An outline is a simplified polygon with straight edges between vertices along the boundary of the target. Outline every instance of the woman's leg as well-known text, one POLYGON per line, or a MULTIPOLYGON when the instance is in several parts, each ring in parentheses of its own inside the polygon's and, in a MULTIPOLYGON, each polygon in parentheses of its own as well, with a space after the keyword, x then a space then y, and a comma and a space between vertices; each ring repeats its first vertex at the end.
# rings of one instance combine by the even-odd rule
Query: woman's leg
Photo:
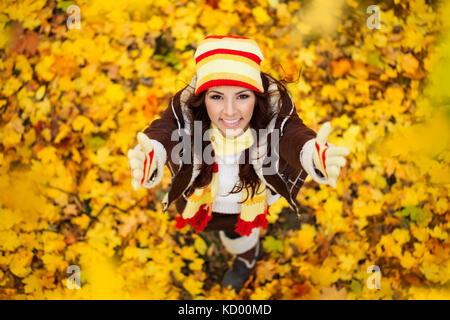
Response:
POLYGON ((261 259, 263 254, 259 239, 259 228, 254 228, 249 236, 242 236, 235 231, 236 224, 240 214, 227 214, 213 213, 213 217, 208 223, 204 230, 207 231, 214 230, 218 230, 221 241, 227 251, 236 256, 231 268, 227 272, 224 277, 222 284, 225 287, 230 286, 238 292, 242 288, 249 277, 255 265, 257 260, 261 259))
MULTIPOLYGON (((254 228, 249 236, 241 236, 235 237, 231 236, 227 232, 219 231, 219 235, 223 245, 231 254, 242 256, 240 255, 248 256, 247 252, 252 251, 251 249, 255 247, 255 246, 259 240, 259 228, 254 228)), ((250 260, 254 257, 249 256, 250 260)))
POLYGON ((238 292, 242 289, 249 278, 253 269, 256 265, 256 261, 262 258, 263 254, 259 237, 260 228, 254 228, 249 236, 243 236, 235 238, 229 238, 222 230, 219 233, 223 244, 227 250, 235 255, 235 258, 231 267, 225 274, 222 282, 222 286, 225 287, 231 286, 231 288, 238 292))
POLYGON ((254 248, 259 238, 259 228, 255 228, 249 236, 242 236, 235 231, 237 221, 238 223, 239 214, 226 214, 213 212, 213 216, 203 231, 210 231, 215 230, 219 231, 220 238, 225 248, 231 253, 235 255, 241 256, 251 261, 253 258, 252 253, 255 251, 250 249, 254 248))

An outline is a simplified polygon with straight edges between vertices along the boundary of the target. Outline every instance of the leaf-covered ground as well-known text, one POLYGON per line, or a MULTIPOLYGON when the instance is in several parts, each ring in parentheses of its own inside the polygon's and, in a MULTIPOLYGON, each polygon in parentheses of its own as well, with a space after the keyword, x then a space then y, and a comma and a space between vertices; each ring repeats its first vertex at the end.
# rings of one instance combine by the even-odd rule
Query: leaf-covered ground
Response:
POLYGON ((449 209, 450 159, 450 100, 448 88, 450 81, 450 5, 436 1, 380 1, 380 29, 369 28, 368 2, 351 0, 282 1, 278 0, 137 1, 83 1, 6 0, 0 3, 0 299, 400 299, 450 299, 449 209), (270 225, 262 242, 267 253, 240 294, 220 287, 220 280, 233 259, 222 247, 217 233, 175 229, 174 206, 163 216, 160 202, 171 181, 168 169, 159 188, 132 190, 126 151, 136 144, 136 136, 166 108, 172 94, 184 87, 195 73, 194 51, 198 42, 209 34, 241 34, 256 40, 265 54, 261 70, 293 82, 288 85, 302 120, 316 132, 322 122, 330 120, 333 128, 329 141, 350 148, 351 153, 334 190, 308 179, 297 197, 303 212, 299 222, 282 199, 271 207, 270 225), (73 265, 80 269, 81 289, 69 289, 74 274, 66 271, 73 265), (72 4, 79 7, 80 28, 68 29, 76 11, 67 11, 72 4), (378 275, 380 289, 373 286, 378 275), (370 273, 374 265, 380 273, 370 273))

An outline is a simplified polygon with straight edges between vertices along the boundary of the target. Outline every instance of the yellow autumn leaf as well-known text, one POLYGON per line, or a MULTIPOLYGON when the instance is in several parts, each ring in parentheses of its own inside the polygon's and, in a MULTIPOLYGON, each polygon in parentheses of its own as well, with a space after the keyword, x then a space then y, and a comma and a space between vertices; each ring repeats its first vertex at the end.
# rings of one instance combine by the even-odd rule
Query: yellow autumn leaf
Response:
POLYGON ((5 82, 7 83, 3 83, 2 94, 7 97, 12 95, 19 89, 22 84, 22 82, 18 79, 14 77, 12 77, 5 82))
POLYGON ((2 248, 2 250, 10 251, 14 251, 15 249, 21 245, 19 238, 15 232, 11 230, 0 230, 0 248, 2 248))
POLYGON ((432 237, 437 238, 443 240, 447 240, 448 238, 448 233, 443 230, 442 230, 440 226, 435 226, 429 233, 432 237))
POLYGON ((32 254, 28 253, 26 253, 22 250, 19 250, 17 253, 13 254, 12 260, 9 264, 9 268, 12 273, 16 276, 21 278, 25 277, 31 273, 31 269, 30 264, 31 264, 32 254))
POLYGON ((80 115, 76 117, 72 123, 72 126, 73 130, 78 131, 84 130, 83 131, 84 134, 88 134, 94 131, 95 128, 90 119, 84 116, 80 115))
POLYGON ((41 85, 37 91, 36 91, 35 95, 35 99, 38 101, 42 100, 43 96, 44 97, 46 90, 46 88, 43 84, 42 87, 41 85))
POLYGON ((196 280, 191 276, 190 276, 186 278, 183 283, 184 288, 194 297, 202 293, 203 282, 201 281, 196 280))
POLYGON ((92 161, 96 164, 101 168, 105 170, 110 170, 110 166, 115 160, 114 156, 111 155, 111 149, 105 146, 99 149, 98 150, 92 157, 92 161))
POLYGON ((180 253, 182 258, 185 259, 190 260, 194 260, 196 257, 197 259, 197 253, 196 255, 194 247, 187 246, 183 246, 180 253))
POLYGON ((271 21, 271 17, 269 16, 267 12, 263 7, 259 6, 257 7, 252 9, 252 13, 256 20, 257 24, 261 24, 263 25, 271 21))
POLYGON ((24 285, 25 283, 24 290, 27 293, 31 293, 35 291, 42 290, 41 280, 36 276, 32 274, 30 275, 24 279, 23 280, 24 285))
POLYGON ((18 70, 20 70, 20 77, 23 81, 27 82, 27 81, 31 80, 33 71, 31 66, 27 58, 23 55, 19 55, 18 57, 17 55, 17 59, 15 67, 18 70))
POLYGON ((206 243, 203 239, 204 238, 199 237, 197 238, 196 238, 194 242, 194 246, 196 250, 200 255, 204 255, 208 247, 206 243))
POLYGON ((315 242, 314 240, 317 233, 317 232, 314 226, 307 224, 303 224, 300 231, 299 230, 296 237, 292 239, 292 241, 297 247, 301 252, 305 252, 314 247, 315 246, 315 242))
POLYGON ((204 261, 201 259, 194 259, 194 261, 190 263, 189 264, 189 268, 193 271, 198 271, 202 269, 203 263, 204 261))
POLYGON ((410 235, 408 230, 396 228, 392 234, 393 239, 395 239, 399 244, 403 244, 409 241, 410 239, 410 235))
POLYGON ((46 268, 49 272, 61 271, 65 271, 68 266, 68 262, 64 260, 64 256, 55 254, 47 253, 42 256, 42 260, 46 268))
POLYGON ((14 131, 10 131, 5 133, 0 133, 0 140, 4 147, 8 149, 11 147, 15 146, 21 142, 22 136, 21 134, 14 131))
POLYGON ((312 271, 311 277, 311 281, 315 284, 321 286, 329 286, 333 283, 339 279, 339 274, 330 263, 322 264, 324 265, 319 266, 312 271))

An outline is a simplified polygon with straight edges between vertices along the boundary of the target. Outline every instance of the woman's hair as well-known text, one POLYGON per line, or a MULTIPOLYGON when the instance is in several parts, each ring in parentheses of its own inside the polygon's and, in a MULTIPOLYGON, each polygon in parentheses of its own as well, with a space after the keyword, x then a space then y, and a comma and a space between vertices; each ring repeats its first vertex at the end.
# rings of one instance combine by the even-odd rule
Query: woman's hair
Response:
MULTIPOLYGON (((269 86, 272 82, 276 82, 280 96, 280 100, 283 94, 289 94, 285 84, 289 82, 285 80, 277 80, 267 73, 261 72, 261 76, 264 89, 263 93, 254 91, 256 98, 255 105, 252 117, 250 121, 250 127, 256 131, 257 135, 257 144, 259 129, 265 129, 277 112, 279 116, 288 116, 281 113, 270 105, 270 97, 274 94, 278 94, 278 92, 268 91, 269 86)), ((245 163, 239 163, 239 177, 240 181, 238 185, 234 187, 231 193, 239 193, 243 188, 247 189, 249 195, 253 198, 260 185, 261 182, 254 169, 252 164, 249 163, 249 147, 244 151, 245 163)), ((191 109, 192 113, 191 120, 192 127, 190 132, 193 132, 193 127, 194 121, 201 121, 202 127, 202 138, 204 135, 205 131, 209 129, 211 124, 211 120, 208 115, 205 103, 205 97, 207 90, 203 90, 198 96, 193 92, 186 102, 187 107, 191 109)), ((195 189, 209 185, 212 179, 213 169, 213 164, 208 164, 204 161, 202 161, 199 175, 196 178, 187 193, 187 196, 191 195, 195 189)), ((208 141, 202 141, 202 151, 212 142, 208 141)), ((193 139, 191 139, 191 150, 193 150, 193 139)))

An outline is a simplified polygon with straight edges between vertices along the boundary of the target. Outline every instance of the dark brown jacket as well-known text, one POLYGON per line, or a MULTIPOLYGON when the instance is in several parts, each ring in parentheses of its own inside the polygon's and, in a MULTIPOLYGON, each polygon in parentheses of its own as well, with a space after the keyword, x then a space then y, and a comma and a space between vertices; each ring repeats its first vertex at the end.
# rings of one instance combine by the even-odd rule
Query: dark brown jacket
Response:
MULTIPOLYGON (((277 129, 279 133, 278 146, 279 154, 269 154, 272 144, 271 133, 267 137, 268 143, 264 146, 264 150, 271 159, 277 159, 269 164, 263 164, 258 169, 254 166, 257 174, 265 183, 272 194, 278 193, 286 199, 293 210, 299 214, 296 197, 307 175, 300 162, 300 152, 305 142, 316 137, 316 133, 304 125, 298 115, 294 104, 289 94, 279 90, 276 84, 263 81, 264 89, 277 92, 271 99, 271 105, 278 113, 290 115, 285 117, 274 117, 269 126, 273 129, 277 129), (272 165, 276 166, 273 174, 264 174, 262 168, 272 165)), ((173 148, 182 141, 182 131, 190 134, 190 121, 188 115, 190 111, 185 102, 195 86, 195 75, 190 84, 175 94, 168 107, 163 113, 160 119, 154 120, 144 132, 149 138, 159 141, 164 147, 167 154, 166 163, 172 175, 172 182, 163 202, 165 204, 163 212, 167 210, 170 204, 174 201, 178 212, 182 212, 186 204, 185 194, 195 178, 199 173, 199 168, 190 161, 190 163, 174 161, 171 156, 173 148), (173 130, 180 132, 176 141, 171 140, 173 130)), ((260 159, 264 162, 265 156, 260 159)))

